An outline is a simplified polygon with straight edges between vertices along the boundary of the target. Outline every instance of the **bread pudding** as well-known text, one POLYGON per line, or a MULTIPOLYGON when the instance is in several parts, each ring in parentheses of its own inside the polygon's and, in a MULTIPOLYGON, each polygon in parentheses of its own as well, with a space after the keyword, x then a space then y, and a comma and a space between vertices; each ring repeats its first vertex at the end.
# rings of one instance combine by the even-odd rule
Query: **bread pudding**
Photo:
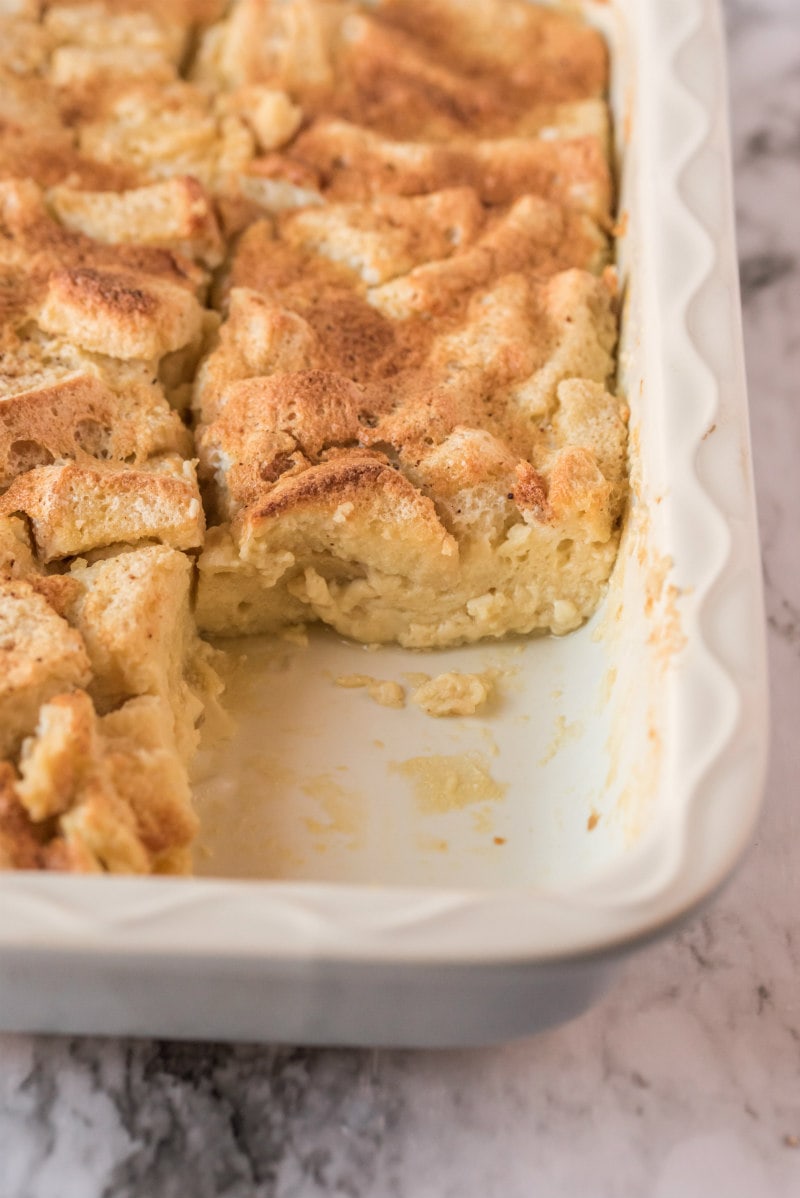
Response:
POLYGON ((206 696, 220 689, 203 633, 232 637, 318 621, 355 640, 427 649, 534 631, 569 632, 595 610, 614 560, 626 490, 626 408, 613 391, 617 330, 605 45, 599 34, 563 10, 510 0, 467 5, 448 0, 9 0, 0 26, 0 867, 184 873, 197 827, 186 772, 206 696))

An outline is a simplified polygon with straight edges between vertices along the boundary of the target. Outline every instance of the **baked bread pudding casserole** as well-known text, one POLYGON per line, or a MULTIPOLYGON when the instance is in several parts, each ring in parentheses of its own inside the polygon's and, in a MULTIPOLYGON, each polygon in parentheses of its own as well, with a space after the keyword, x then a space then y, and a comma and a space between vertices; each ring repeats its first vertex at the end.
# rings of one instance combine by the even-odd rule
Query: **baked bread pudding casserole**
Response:
POLYGON ((615 557, 626 490, 626 409, 614 392, 616 330, 606 45, 598 33, 564 11, 515 0, 61 0, 2 0, 0 45, 0 868, 186 873, 197 828, 187 775, 205 699, 220 687, 202 634, 247 635, 318 621, 355 640, 429 649, 538 630, 565 634, 595 610, 615 557))

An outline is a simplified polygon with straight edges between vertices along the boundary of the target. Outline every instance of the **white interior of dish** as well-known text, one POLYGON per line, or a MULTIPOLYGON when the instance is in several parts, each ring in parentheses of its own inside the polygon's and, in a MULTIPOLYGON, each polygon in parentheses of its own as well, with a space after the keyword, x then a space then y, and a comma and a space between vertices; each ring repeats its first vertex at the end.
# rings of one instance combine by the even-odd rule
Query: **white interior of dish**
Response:
POLYGON ((669 736, 669 688, 661 684, 678 643, 676 597, 669 592, 667 561, 659 555, 662 470, 656 399, 658 383, 644 367, 647 347, 641 315, 646 298, 638 263, 643 192, 637 182, 633 63, 624 22, 604 4, 587 3, 586 15, 602 27, 612 47, 612 105, 622 170, 619 211, 627 214, 617 253, 626 291, 619 386, 630 402, 634 495, 620 556, 606 599, 590 624, 568 636, 490 643, 449 651, 368 650, 321 631, 312 633, 308 647, 261 637, 224 643, 233 657, 248 657, 230 676, 225 704, 236 729, 226 740, 210 734, 196 763, 196 793, 202 826, 195 867, 200 875, 477 889, 531 886, 568 890, 608 871, 656 828, 660 794, 665 790, 665 743, 669 736), (410 697, 409 673, 437 674, 452 670, 473 673, 496 670, 494 696, 484 711, 470 717, 433 719, 409 702, 403 711, 380 706, 362 689, 343 689, 334 682, 339 675, 361 674, 401 683, 410 697), (441 779, 440 802, 421 794, 408 761, 436 758, 427 768, 441 779), (446 779, 467 769, 482 781, 471 795, 446 779))

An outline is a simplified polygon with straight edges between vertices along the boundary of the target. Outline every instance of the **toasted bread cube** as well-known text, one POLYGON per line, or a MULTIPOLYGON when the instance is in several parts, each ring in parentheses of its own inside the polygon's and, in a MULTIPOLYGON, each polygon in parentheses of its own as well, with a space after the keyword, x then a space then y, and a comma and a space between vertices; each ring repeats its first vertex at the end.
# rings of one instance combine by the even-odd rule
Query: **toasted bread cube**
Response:
POLYGON ((16 788, 18 798, 35 824, 51 818, 56 821, 56 835, 41 848, 45 867, 85 872, 98 871, 149 873, 149 857, 140 838, 136 818, 124 798, 116 791, 104 754, 104 743, 99 734, 98 723, 91 700, 85 692, 79 690, 56 696, 42 708, 35 732, 24 744, 21 759, 21 779, 16 788))
MULTIPOLYGON (((321 119, 297 137, 284 161, 287 174, 295 161, 314 168, 325 181, 325 198, 340 200, 364 200, 380 194, 412 196, 455 186, 471 185, 486 204, 508 203, 525 194, 534 194, 587 214, 603 225, 610 221, 611 179, 603 145, 594 137, 548 139, 539 137, 462 138, 446 143, 397 141, 343 120, 321 119)), ((274 171, 279 178, 278 161, 274 171)))
MULTIPOLYGON (((605 384, 613 369, 617 326, 610 295, 603 281, 581 270, 565 270, 545 280, 529 279, 520 274, 506 276, 471 298, 462 325, 434 339, 429 361, 440 372, 454 358, 463 369, 481 370, 503 397, 508 412, 514 439, 520 438, 520 448, 527 448, 524 439, 525 422, 545 419, 557 405, 557 386, 564 380, 577 377, 605 384)), ((385 432, 405 436, 403 414, 387 418, 385 432)))
POLYGON ((25 521, 18 517, 2 517, 0 521, 0 579, 28 579, 41 573, 41 568, 35 558, 25 521))
POLYGON ((22 77, 38 74, 46 65, 51 46, 51 39, 45 30, 34 20, 29 20, 24 17, 8 16, 0 10, 0 44, 3 50, 3 59, 0 69, 3 75, 22 77))
POLYGON ((42 706, 34 735, 23 742, 20 760, 21 779, 17 786, 17 792, 31 819, 38 822, 62 813, 70 806, 85 774, 90 767, 95 749, 95 716, 89 696, 83 690, 57 696, 42 706))
POLYGON ((302 317, 252 289, 234 286, 230 294, 228 318, 221 326, 218 345, 202 363, 196 376, 193 391, 193 405, 204 422, 210 422, 218 413, 224 393, 229 384, 244 379, 277 373, 285 374, 325 366, 325 354, 319 338, 309 324, 302 317))
POLYGON ((524 0, 482 0, 478 5, 466 5, 459 0, 378 0, 373 7, 381 18, 412 33, 442 56, 471 71, 491 71, 499 73, 530 100, 542 97, 564 99, 602 94, 607 76, 607 49, 601 34, 571 13, 546 5, 529 3, 524 0))
POLYGON ((42 5, 41 0, 0 0, 0 15, 6 18, 31 20, 36 21, 40 20, 42 5))
POLYGON ((144 78, 150 81, 160 81, 166 83, 175 78, 175 68, 155 50, 139 50, 133 47, 105 47, 64 46, 56 49, 52 55, 49 75, 53 84, 62 90, 98 87, 126 77, 133 79, 144 78))
POLYGON ((135 470, 108 463, 62 464, 36 468, 18 478, 0 499, 0 516, 24 513, 30 519, 39 557, 46 562, 118 543, 130 544, 145 539, 158 540, 175 548, 186 549, 199 546, 203 540, 204 518, 193 464, 169 455, 135 470))
POLYGON ((70 133, 63 125, 55 91, 38 75, 19 75, 8 70, 0 62, 0 118, 4 123, 4 141, 12 129, 17 131, 17 138, 25 131, 30 131, 33 140, 42 135, 60 142, 65 149, 73 143, 70 133))
POLYGON ((68 281, 71 307, 82 305, 84 323, 93 309, 123 325, 126 320, 135 333, 137 319, 140 326, 157 305, 162 317, 174 327, 182 312, 179 292, 200 294, 206 280, 202 269, 174 251, 138 243, 107 244, 61 226, 48 209, 43 190, 32 178, 0 180, 0 216, 4 234, 0 241, 0 259, 9 271, 10 279, 6 284, 12 299, 16 288, 18 307, 30 314, 56 283, 61 289, 58 293, 67 298, 65 288, 68 281), (74 275, 64 282, 64 273, 74 275))
POLYGON ((627 407, 619 398, 607 392, 599 382, 586 378, 571 378, 559 384, 557 391, 558 404, 551 421, 552 435, 556 443, 568 447, 584 447, 590 449, 597 464, 606 479, 611 483, 622 484, 626 473, 627 407))
POLYGON ((523 112, 516 123, 513 131, 516 136, 535 136, 544 140, 592 138, 600 145, 608 157, 611 143, 611 127, 608 107, 604 100, 594 98, 562 102, 537 104, 523 112))
POLYGON ((0 400, 0 487, 6 487, 19 475, 37 466, 65 459, 107 459, 134 464, 165 451, 191 452, 191 438, 177 413, 172 410, 154 387, 133 389, 124 394, 117 393, 94 374, 75 373, 50 380, 0 400))
POLYGON ((101 2, 79 3, 49 3, 43 24, 58 46, 77 46, 99 51, 118 49, 134 50, 145 56, 155 55, 178 66, 185 49, 188 33, 184 22, 166 6, 154 7, 154 11, 126 11, 101 2))
POLYGON ((47 197, 50 207, 62 225, 104 243, 148 245, 171 249, 212 267, 219 265, 223 257, 223 244, 211 203, 204 189, 196 179, 186 176, 119 193, 79 190, 63 185, 51 189, 47 197))
POLYGON ((48 333, 65 336, 79 346, 90 351, 124 359, 154 359, 179 349, 201 333, 203 321, 203 309, 193 294, 185 288, 164 279, 140 273, 80 267, 54 271, 49 280, 46 295, 37 319, 41 328, 48 333))
POLYGON ((433 504, 379 454, 353 450, 292 476, 286 476, 243 512, 232 524, 243 558, 275 582, 297 561, 327 552, 350 563, 368 561, 378 571, 428 583, 434 581, 445 587, 457 577, 458 546, 439 520, 433 504))
POLYGON ((158 544, 120 553, 88 565, 80 561, 72 565, 71 576, 81 589, 70 609, 70 620, 82 632, 94 674, 90 691, 101 713, 112 709, 133 696, 157 696, 172 715, 166 718, 170 733, 182 754, 188 757, 196 741, 194 726, 202 706, 186 682, 185 673, 196 640, 190 606, 191 564, 186 555, 158 544))
POLYGON ((288 4, 273 0, 242 0, 232 9, 229 17, 204 35, 195 69, 195 77, 202 81, 229 88, 252 83, 259 83, 282 89, 293 95, 326 92, 336 80, 332 58, 332 37, 344 11, 341 3, 322 3, 318 0, 293 0, 288 4))
POLYGON ((390 196, 377 197, 371 204, 334 204, 306 209, 283 216, 280 221, 281 236, 288 244, 310 250, 353 270, 369 285, 384 283, 406 273, 421 264, 448 257, 458 249, 472 243, 484 227, 484 213, 475 191, 470 188, 453 188, 428 195, 410 198, 390 196))
MULTIPOLYGON (((428 4, 409 3, 390 26, 371 13, 351 11, 340 26, 335 58, 340 81, 338 111, 352 119, 397 139, 410 136, 444 140, 478 127, 485 133, 498 135, 514 126, 515 118, 535 104, 577 99, 602 93, 606 69, 605 48, 601 35, 570 22, 571 37, 563 38, 555 51, 548 44, 548 30, 542 27, 542 6, 523 3, 505 27, 504 54, 518 55, 526 32, 521 16, 532 16, 536 24, 521 60, 502 72, 504 86, 498 87, 497 65, 488 76, 464 59, 461 35, 467 34, 471 10, 461 3, 452 46, 441 45, 443 14, 428 4), (575 56, 589 49, 589 56, 573 74, 575 56), (528 86, 519 86, 524 73, 528 86)), ((496 27, 490 30, 496 44, 505 0, 500 0, 496 27)), ((555 24, 566 19, 562 16, 550 17, 555 24)))
MULTIPOLYGON (((59 336, 51 337, 32 324, 16 330, 7 325, 0 328, 0 400, 26 392, 36 393, 78 376, 83 379, 91 377, 110 389, 122 404, 128 403, 133 408, 158 410, 163 394, 153 370, 153 363, 134 359, 127 361, 83 351, 59 336)), ((54 406, 58 405, 57 397, 53 397, 54 406)))
POLYGON ((536 196, 523 196, 497 218, 488 222, 480 237, 460 252, 437 261, 429 259, 412 269, 368 289, 368 300, 373 307, 397 321, 420 313, 428 317, 454 309, 463 295, 509 273, 525 271, 542 279, 573 267, 598 272, 606 262, 607 248, 605 237, 590 218, 569 211, 536 196))
POLYGON ((87 685, 91 676, 89 661, 81 635, 69 626, 34 589, 30 583, 22 580, 0 581, 0 757, 8 756, 16 750, 22 740, 36 725, 40 707, 56 693, 87 685))

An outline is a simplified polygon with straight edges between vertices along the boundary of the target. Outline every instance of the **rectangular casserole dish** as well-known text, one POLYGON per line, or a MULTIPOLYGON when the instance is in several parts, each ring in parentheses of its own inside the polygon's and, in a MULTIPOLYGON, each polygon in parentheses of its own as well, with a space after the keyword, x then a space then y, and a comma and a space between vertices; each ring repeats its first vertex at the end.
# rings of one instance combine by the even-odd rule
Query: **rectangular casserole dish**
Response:
POLYGON ((233 688, 237 739, 206 753, 198 790, 205 827, 200 873, 194 880, 1 875, 0 885, 0 1025, 3 1029, 387 1045, 470 1044, 526 1034, 576 1014, 606 985, 621 954, 673 926, 714 893, 744 850, 759 810, 767 744, 765 659, 759 562, 749 447, 730 182, 722 24, 716 0, 619 0, 613 5, 588 0, 579 7, 609 38, 613 66, 612 103, 621 163, 618 256, 624 296, 619 382, 630 403, 632 498, 620 554, 604 604, 590 624, 565 638, 476 646, 434 654, 366 650, 316 635, 309 648, 254 646, 254 657, 270 667, 233 688), (487 715, 453 723, 375 706, 360 692, 334 688, 336 675, 357 672, 401 680, 404 672, 497 671, 497 699, 487 715), (429 756, 472 762, 484 780, 470 800, 431 808, 414 795, 403 763, 429 756))

